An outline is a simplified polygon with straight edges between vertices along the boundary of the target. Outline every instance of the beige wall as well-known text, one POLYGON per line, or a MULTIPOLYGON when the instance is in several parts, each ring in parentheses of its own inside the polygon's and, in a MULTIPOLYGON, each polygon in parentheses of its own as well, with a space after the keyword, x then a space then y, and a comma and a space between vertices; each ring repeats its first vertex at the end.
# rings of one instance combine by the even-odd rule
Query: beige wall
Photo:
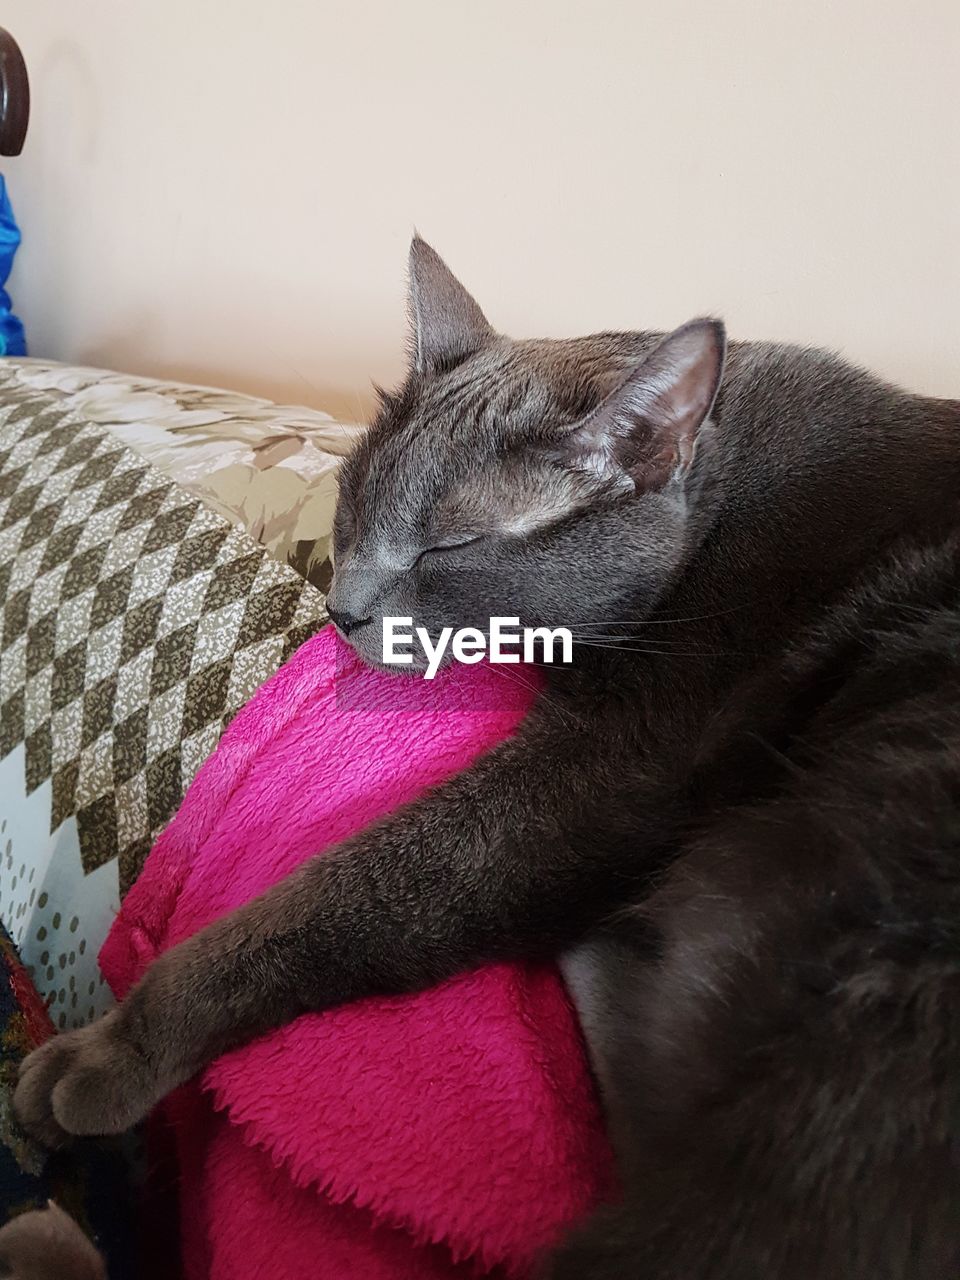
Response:
POLYGON ((668 326, 705 311, 723 313, 735 334, 820 341, 919 389, 960 395, 960 3, 956 0, 599 0, 59 0, 6 0, 1 21, 20 39, 33 75, 34 117, 24 156, 4 165, 26 239, 13 285, 36 354, 223 384, 324 406, 354 418, 369 406, 369 378, 390 383, 401 368, 403 272, 407 240, 415 223, 474 290, 494 323, 516 334, 569 334, 604 327, 668 326))

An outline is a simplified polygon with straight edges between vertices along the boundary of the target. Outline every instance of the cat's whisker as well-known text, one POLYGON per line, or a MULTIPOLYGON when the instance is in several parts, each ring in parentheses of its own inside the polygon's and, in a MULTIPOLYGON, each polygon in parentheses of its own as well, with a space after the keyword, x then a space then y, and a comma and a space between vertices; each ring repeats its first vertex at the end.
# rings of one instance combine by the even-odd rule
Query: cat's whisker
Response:
POLYGON ((762 601, 754 600, 721 610, 697 615, 685 615, 674 617, 611 620, 607 619, 585 619, 581 624, 571 624, 575 626, 632 626, 639 627, 680 624, 687 622, 701 621, 729 615, 755 606, 762 601))
POLYGON ((535 695, 540 700, 554 708, 561 717, 565 718, 572 727, 576 727, 577 721, 570 711, 561 705, 557 699, 552 697, 542 689, 538 689, 534 686, 520 677, 519 673, 512 669, 506 669, 500 664, 491 663, 490 670, 497 672, 503 677, 514 682, 535 695))
POLYGON ((723 649, 714 650, 698 649, 685 649, 654 647, 645 645, 639 642, 633 643, 618 643, 614 640, 602 640, 580 639, 575 637, 574 643, 589 648, 602 649, 627 653, 644 654, 678 657, 715 657, 738 656, 755 656, 742 651, 723 649))
POLYGON ((571 634, 575 641, 580 640, 641 642, 648 638, 658 644, 667 645, 689 643, 689 637, 680 637, 674 638, 663 636, 662 633, 653 635, 649 637, 613 632, 596 632, 571 630, 571 634))

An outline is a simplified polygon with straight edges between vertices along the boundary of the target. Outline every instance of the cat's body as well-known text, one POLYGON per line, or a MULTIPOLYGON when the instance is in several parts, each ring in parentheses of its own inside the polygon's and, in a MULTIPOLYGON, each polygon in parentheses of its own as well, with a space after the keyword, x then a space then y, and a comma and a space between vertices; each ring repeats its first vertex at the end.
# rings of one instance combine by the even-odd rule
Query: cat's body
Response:
POLYGON ((473 301, 420 241, 413 250, 414 369, 343 473, 331 613, 361 654, 376 662, 381 617, 411 615, 430 629, 517 614, 525 625, 570 625, 578 642, 572 666, 546 670, 546 690, 519 733, 463 774, 162 958, 119 1012, 31 1058, 17 1100, 22 1114, 45 1136, 120 1129, 223 1048, 291 1016, 375 992, 417 989, 484 958, 561 955, 582 1016, 622 1168, 626 1196, 545 1263, 547 1276, 567 1280, 956 1280, 960 1265, 960 404, 904 394, 824 354, 752 343, 732 346, 723 375, 723 329, 700 321, 667 338, 633 333, 557 343, 514 343, 493 333, 473 301))
POLYGON ((723 730, 706 743, 705 758, 729 761, 691 797, 692 828, 640 904, 621 913, 564 964, 588 1038, 628 1191, 627 1207, 595 1224, 551 1274, 560 1277, 756 1280, 946 1280, 960 1271, 960 550, 957 544, 890 563, 762 675, 746 700, 738 690, 719 714, 723 730))

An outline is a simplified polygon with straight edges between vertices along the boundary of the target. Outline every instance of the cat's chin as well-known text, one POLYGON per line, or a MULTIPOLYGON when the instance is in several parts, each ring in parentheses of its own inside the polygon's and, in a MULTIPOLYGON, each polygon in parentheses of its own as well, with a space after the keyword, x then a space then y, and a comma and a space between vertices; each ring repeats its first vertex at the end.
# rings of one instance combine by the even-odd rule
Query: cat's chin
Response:
MULTIPOLYGON (((367 652, 358 646, 350 644, 350 648, 363 665, 377 671, 394 676, 420 679, 425 678, 428 668, 426 662, 420 663, 415 661, 411 664, 388 663, 383 661, 379 655, 367 652)), ((441 668, 449 665, 449 659, 441 662, 441 668)))

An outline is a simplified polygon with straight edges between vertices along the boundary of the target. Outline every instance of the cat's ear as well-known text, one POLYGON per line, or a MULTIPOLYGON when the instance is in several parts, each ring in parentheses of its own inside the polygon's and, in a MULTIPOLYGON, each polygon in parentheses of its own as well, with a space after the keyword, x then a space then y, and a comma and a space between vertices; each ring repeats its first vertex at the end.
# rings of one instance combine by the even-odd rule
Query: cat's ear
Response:
POLYGON ((474 299, 452 273, 437 253, 420 236, 414 236, 409 253, 409 291, 408 300, 411 324, 411 362, 416 373, 431 374, 452 366, 475 353, 494 336, 494 332, 474 299))
POLYGON ((683 476, 693 458, 697 437, 714 404, 722 375, 726 346, 725 328, 719 320, 697 319, 670 333, 587 417, 572 427, 563 439, 566 460, 607 480, 623 485, 630 481, 637 491, 661 488, 674 476, 683 476))

